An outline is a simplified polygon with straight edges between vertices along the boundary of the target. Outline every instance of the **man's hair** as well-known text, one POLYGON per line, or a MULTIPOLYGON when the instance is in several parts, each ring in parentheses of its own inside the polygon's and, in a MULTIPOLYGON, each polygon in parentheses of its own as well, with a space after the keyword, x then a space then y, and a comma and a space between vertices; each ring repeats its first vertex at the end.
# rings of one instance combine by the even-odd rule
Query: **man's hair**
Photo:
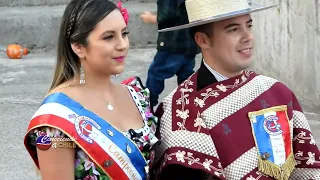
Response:
POLYGON ((210 37, 213 35, 213 23, 209 23, 209 24, 200 25, 200 26, 191 27, 190 29, 190 33, 194 41, 195 41, 195 35, 198 31, 199 32, 203 33, 210 37))

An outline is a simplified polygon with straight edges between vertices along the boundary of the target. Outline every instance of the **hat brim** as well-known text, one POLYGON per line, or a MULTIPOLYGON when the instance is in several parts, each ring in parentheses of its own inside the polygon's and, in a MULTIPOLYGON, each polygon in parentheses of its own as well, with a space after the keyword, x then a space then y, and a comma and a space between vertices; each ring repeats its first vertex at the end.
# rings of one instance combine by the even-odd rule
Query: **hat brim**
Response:
POLYGON ((235 17, 252 13, 259 11, 265 10, 271 8, 278 6, 280 4, 269 5, 271 6, 265 6, 254 4, 252 4, 250 8, 243 10, 233 12, 220 15, 219 16, 215 16, 201 20, 199 20, 186 24, 164 29, 158 30, 158 32, 164 32, 178 30, 193 27, 210 23, 227 19, 235 17))

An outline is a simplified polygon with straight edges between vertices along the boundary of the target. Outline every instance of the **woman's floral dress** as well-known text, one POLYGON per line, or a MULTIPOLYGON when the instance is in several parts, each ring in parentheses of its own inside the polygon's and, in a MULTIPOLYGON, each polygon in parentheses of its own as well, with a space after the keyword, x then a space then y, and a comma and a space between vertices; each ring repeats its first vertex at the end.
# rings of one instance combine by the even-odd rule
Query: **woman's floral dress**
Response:
MULTIPOLYGON (((123 132, 127 137, 134 141, 141 151, 148 163, 149 163, 150 159, 150 150, 153 146, 158 140, 155 136, 155 127, 157 122, 157 118, 152 114, 150 110, 149 99, 149 90, 143 87, 141 82, 138 77, 134 77, 126 80, 122 82, 135 90, 139 97, 136 101, 136 103, 140 103, 145 115, 146 119, 144 122, 144 127, 140 129, 135 130, 131 129, 127 132, 123 132)), ((110 179, 88 156, 85 152, 78 147, 76 147, 75 162, 75 180, 108 180, 110 179)), ((36 146, 36 140, 41 134, 45 133, 51 137, 68 137, 60 131, 54 128, 50 127, 41 127, 32 131, 31 131, 29 135, 31 138, 32 145, 36 146)))

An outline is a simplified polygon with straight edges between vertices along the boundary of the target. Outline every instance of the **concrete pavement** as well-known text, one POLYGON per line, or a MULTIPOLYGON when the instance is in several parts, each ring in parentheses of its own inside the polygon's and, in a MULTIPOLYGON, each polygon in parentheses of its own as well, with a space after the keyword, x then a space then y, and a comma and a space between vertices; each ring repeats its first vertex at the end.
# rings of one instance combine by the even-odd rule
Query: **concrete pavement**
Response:
MULTIPOLYGON (((4 25, 0 29, 0 46, 15 43, 19 44, 30 49, 41 49, 50 50, 56 48, 57 40, 63 13, 66 7, 66 0, 52 0, 51 4, 45 5, 46 2, 37 0, 30 0, 24 1, 12 1, 12 3, 17 3, 24 6, 19 7, 13 6, 4 6, 2 8, 0 2, 0 24, 4 25), (28 6, 28 2, 34 5, 40 3, 41 6, 28 6)), ((143 2, 143 0, 136 0, 132 1, 126 3, 122 6, 129 10, 130 17, 129 21, 130 41, 131 46, 139 47, 143 47, 156 44, 157 35, 157 25, 144 24, 140 18, 140 14, 145 11, 149 11, 156 12, 156 3, 152 3, 152 0, 148 0, 148 2, 143 2)), ((11 0, 6 0, 9 5, 11 4, 11 0)))
MULTIPOLYGON (((54 52, 39 52, 30 55, 21 60, 10 60, 0 53, 0 108, 1 120, 0 133, 1 137, 0 142, 1 146, 0 167, 1 180, 32 180, 36 179, 35 170, 31 159, 23 145, 23 138, 30 119, 37 109, 48 89, 51 82, 55 60, 54 52)), ((130 49, 125 72, 119 76, 113 79, 119 82, 125 78, 136 75, 141 77, 144 83, 146 79, 147 69, 156 51, 153 47, 152 49, 130 49)), ((310 106, 302 100, 303 106, 316 139, 317 143, 320 144, 320 131, 319 133, 320 123, 319 108, 310 106)), ((170 92, 176 85, 176 80, 173 76, 166 84, 166 88, 161 97, 162 98, 170 92)), ((198 68, 200 61, 197 61, 198 68)))

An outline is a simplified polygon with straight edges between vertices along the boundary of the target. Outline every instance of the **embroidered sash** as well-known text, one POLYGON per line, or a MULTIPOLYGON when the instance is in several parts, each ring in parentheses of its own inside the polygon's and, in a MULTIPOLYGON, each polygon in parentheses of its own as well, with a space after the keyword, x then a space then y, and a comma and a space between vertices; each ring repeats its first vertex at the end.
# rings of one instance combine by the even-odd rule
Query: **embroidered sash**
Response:
MULTIPOLYGON (((141 180, 146 179, 146 175, 145 168, 147 164, 143 156, 140 151, 134 143, 106 121, 92 112, 86 109, 77 102, 74 101, 66 95, 62 93, 56 93, 47 97, 43 102, 38 110, 33 116, 28 128, 28 132, 40 126, 44 125, 56 128, 73 138, 78 146, 87 153, 88 156, 112 179, 116 180, 120 179, 141 180)), ((35 149, 31 149, 27 144, 27 135, 24 142, 27 149, 33 158, 35 163, 39 167, 35 154, 35 149)))

